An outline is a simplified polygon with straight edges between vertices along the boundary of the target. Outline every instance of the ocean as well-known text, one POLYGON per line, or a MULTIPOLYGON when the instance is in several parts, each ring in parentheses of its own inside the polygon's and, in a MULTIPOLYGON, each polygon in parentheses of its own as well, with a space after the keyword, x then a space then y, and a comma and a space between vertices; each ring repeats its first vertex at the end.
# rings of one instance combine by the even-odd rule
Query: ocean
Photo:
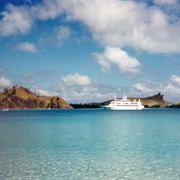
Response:
POLYGON ((67 180, 71 179, 76 180, 112 180, 128 179, 131 180, 180 180, 180 109, 146 109, 139 111, 111 111, 99 109, 75 109, 73 110, 36 110, 0 111, 0 179, 4 180, 31 179, 58 179, 67 180))

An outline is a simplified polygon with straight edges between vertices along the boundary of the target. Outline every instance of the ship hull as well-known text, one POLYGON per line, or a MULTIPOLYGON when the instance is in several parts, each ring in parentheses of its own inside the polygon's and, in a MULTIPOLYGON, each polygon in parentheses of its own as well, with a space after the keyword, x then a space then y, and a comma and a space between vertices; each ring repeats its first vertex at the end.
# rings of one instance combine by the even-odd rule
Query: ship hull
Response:
POLYGON ((144 106, 100 106, 104 109, 111 110, 140 110, 144 109, 144 106))

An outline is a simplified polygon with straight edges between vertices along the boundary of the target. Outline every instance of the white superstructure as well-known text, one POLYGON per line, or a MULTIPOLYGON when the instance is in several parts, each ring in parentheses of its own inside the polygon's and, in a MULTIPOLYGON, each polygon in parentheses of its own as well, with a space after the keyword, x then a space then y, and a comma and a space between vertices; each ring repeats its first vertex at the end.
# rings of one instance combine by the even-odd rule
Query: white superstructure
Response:
POLYGON ((102 105, 101 107, 105 109, 118 110, 142 110, 144 107, 140 101, 140 98, 137 102, 136 100, 132 101, 131 101, 124 95, 122 99, 116 99, 116 98, 115 96, 114 100, 111 101, 109 105, 102 105))

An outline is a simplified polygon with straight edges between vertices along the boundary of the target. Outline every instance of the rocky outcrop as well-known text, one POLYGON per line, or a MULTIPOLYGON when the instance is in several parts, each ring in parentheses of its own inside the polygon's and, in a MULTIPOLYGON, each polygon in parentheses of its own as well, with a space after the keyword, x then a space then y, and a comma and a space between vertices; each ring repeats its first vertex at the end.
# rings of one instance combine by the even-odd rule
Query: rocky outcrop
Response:
MULTIPOLYGON (((159 107, 166 107, 172 104, 173 103, 170 103, 166 101, 162 98, 165 96, 160 94, 162 93, 158 93, 158 94, 144 98, 139 98, 144 106, 147 107, 156 107, 154 108, 159 107)), ((135 99, 137 99, 136 97, 135 99)))
POLYGON ((68 109, 72 109, 72 106, 71 106, 62 98, 58 96, 51 96, 53 97, 47 96, 39 96, 32 92, 28 89, 21 86, 19 87, 15 87, 15 86, 11 89, 6 89, 2 92, 0 92, 0 109, 30 109, 49 108, 68 109))

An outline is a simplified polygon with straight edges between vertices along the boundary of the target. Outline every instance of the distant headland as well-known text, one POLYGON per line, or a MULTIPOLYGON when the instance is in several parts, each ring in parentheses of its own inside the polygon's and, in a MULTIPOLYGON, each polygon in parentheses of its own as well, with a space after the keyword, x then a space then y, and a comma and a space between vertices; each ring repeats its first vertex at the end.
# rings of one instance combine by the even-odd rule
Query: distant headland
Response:
MULTIPOLYGON (((98 102, 92 103, 78 104, 74 103, 72 104, 68 104, 64 99, 59 96, 41 96, 34 93, 30 91, 30 89, 21 86, 17 87, 18 86, 13 86, 11 89, 7 88, 4 89, 4 91, 0 92, 0 108, 1 110, 10 109, 58 109, 63 109, 84 108, 100 108, 100 105, 105 104, 109 104, 112 99, 99 103, 98 102)), ((138 100, 140 99, 143 105, 147 108, 180 108, 180 102, 178 103, 172 103, 168 102, 163 99, 163 95, 160 94, 162 93, 158 93, 158 94, 144 98, 127 97, 131 100, 138 100)))

